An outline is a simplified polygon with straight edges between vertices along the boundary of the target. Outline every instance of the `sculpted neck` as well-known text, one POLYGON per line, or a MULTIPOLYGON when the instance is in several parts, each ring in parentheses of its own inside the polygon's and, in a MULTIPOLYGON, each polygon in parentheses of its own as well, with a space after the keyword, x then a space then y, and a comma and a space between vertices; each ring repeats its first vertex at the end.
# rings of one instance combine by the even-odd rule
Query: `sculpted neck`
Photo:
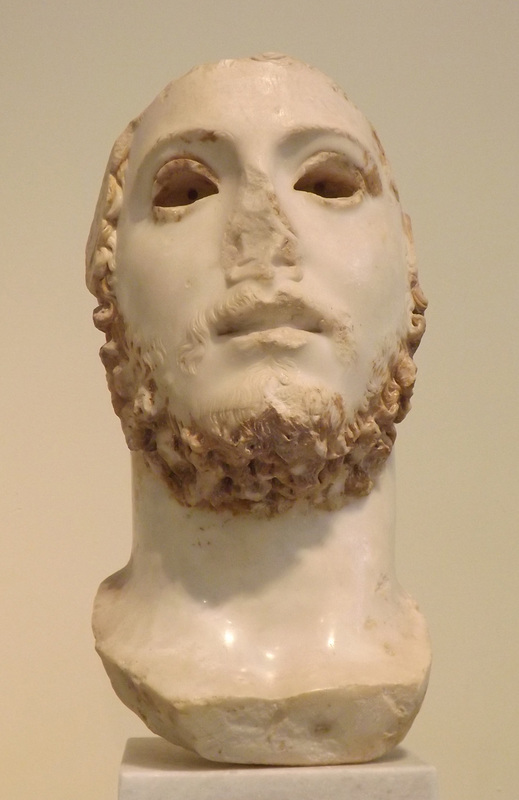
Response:
POLYGON ((173 681, 176 697, 230 697, 234 695, 257 697, 287 697, 325 687, 367 685, 415 681, 416 659, 423 674, 422 650, 428 653, 425 629, 413 601, 403 593, 396 580, 393 563, 394 483, 393 465, 389 460, 370 494, 336 511, 292 512, 268 519, 196 510, 180 506, 160 479, 150 471, 139 454, 133 454, 134 542, 130 564, 101 585, 96 601, 94 623, 98 648, 115 681, 117 664, 129 664, 155 680, 173 681))
POLYGON ((145 719, 152 731, 217 759, 274 763, 332 763, 347 759, 360 761, 375 757, 402 738, 418 708, 426 686, 430 657, 426 628, 414 602, 398 587, 393 568, 394 479, 392 463, 387 465, 370 495, 334 512, 289 513, 270 519, 205 512, 180 506, 138 456, 134 454, 134 546, 129 566, 104 581, 97 595, 93 621, 97 647, 119 697, 145 719), (288 730, 295 743, 287 756, 283 754, 288 730), (351 748, 346 750, 337 731, 344 731, 351 748))
POLYGON ((203 602, 219 605, 239 596, 256 597, 276 593, 276 586, 286 599, 293 588, 295 598, 301 603, 301 590, 319 605, 325 601, 328 605, 339 583, 341 590, 341 604, 351 598, 352 608, 359 608, 359 598, 374 596, 377 586, 394 578, 393 550, 395 501, 394 468, 390 458, 369 496, 354 500, 342 509, 331 511, 310 510, 302 513, 295 510, 269 519, 247 515, 234 516, 229 512, 214 512, 182 507, 171 495, 160 479, 149 470, 139 453, 133 453, 134 542, 132 560, 133 574, 153 572, 158 583, 182 585, 187 594, 203 602))

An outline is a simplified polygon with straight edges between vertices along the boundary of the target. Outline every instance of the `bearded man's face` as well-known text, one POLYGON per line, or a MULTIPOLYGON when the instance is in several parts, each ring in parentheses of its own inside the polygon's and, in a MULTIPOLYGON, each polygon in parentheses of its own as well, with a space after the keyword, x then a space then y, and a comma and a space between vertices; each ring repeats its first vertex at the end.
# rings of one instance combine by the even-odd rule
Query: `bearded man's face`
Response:
POLYGON ((119 218, 112 285, 123 324, 127 360, 113 380, 116 392, 129 400, 120 410, 130 446, 142 449, 182 503, 220 508, 281 510, 302 499, 327 508, 368 491, 394 440, 394 422, 404 415, 415 378, 409 344, 415 300, 410 288, 409 247, 401 210, 377 141, 364 116, 322 75, 298 63, 247 60, 200 67, 169 86, 142 116, 133 136, 119 218))

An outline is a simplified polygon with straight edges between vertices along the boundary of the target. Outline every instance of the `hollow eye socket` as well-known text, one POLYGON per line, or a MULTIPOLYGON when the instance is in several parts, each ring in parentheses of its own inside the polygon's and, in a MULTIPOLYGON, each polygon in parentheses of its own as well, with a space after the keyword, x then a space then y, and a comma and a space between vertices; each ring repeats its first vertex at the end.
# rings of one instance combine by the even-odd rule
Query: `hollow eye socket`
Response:
POLYGON ((153 207, 158 208, 169 208, 190 205, 201 199, 218 193, 218 187, 215 178, 206 166, 197 161, 186 158, 176 158, 163 165, 156 175, 153 188, 153 207))
POLYGON ((332 154, 321 158, 308 165, 304 173, 297 181, 294 186, 294 190, 310 193, 325 198, 354 198, 359 201, 365 185, 361 172, 344 158, 338 155, 332 154))

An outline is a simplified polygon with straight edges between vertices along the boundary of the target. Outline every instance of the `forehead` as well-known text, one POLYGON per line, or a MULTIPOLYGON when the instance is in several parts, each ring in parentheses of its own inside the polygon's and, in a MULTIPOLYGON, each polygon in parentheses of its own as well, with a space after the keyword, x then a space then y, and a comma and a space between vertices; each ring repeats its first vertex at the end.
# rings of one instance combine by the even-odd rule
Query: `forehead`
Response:
POLYGON ((137 164, 161 141, 192 130, 220 133, 238 142, 259 140, 257 144, 284 138, 301 130, 317 129, 332 130, 349 138, 356 139, 374 158, 379 154, 371 127, 364 116, 325 75, 299 62, 255 61, 250 59, 240 61, 226 61, 198 67, 183 77, 169 84, 145 111, 136 130, 132 147, 132 161, 137 164))

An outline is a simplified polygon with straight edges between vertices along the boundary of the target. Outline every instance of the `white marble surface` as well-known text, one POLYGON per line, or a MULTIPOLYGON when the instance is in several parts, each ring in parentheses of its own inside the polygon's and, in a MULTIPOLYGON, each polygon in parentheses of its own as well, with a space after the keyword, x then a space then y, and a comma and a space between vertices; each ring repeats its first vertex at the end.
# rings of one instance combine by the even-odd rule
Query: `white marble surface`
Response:
POLYGON ((99 300, 93 319, 108 339, 101 349, 114 404, 132 452, 134 537, 130 562, 100 586, 92 619, 97 648, 117 694, 156 734, 212 760, 236 764, 303 766, 369 762, 401 743, 422 703, 431 663, 426 623, 415 602, 398 583, 394 562, 395 494, 392 450, 397 424, 407 413, 417 370, 412 357, 423 333, 426 301, 417 282, 410 224, 401 207, 385 154, 368 120, 325 75, 288 57, 269 55, 200 66, 168 86, 115 142, 88 244, 87 283, 99 300))
POLYGON ((374 763, 357 765, 318 767, 272 767, 232 766, 208 762, 194 754, 158 738, 147 737, 128 739, 120 771, 119 800, 237 800, 315 800, 417 800, 439 800, 436 769, 401 747, 374 763))

